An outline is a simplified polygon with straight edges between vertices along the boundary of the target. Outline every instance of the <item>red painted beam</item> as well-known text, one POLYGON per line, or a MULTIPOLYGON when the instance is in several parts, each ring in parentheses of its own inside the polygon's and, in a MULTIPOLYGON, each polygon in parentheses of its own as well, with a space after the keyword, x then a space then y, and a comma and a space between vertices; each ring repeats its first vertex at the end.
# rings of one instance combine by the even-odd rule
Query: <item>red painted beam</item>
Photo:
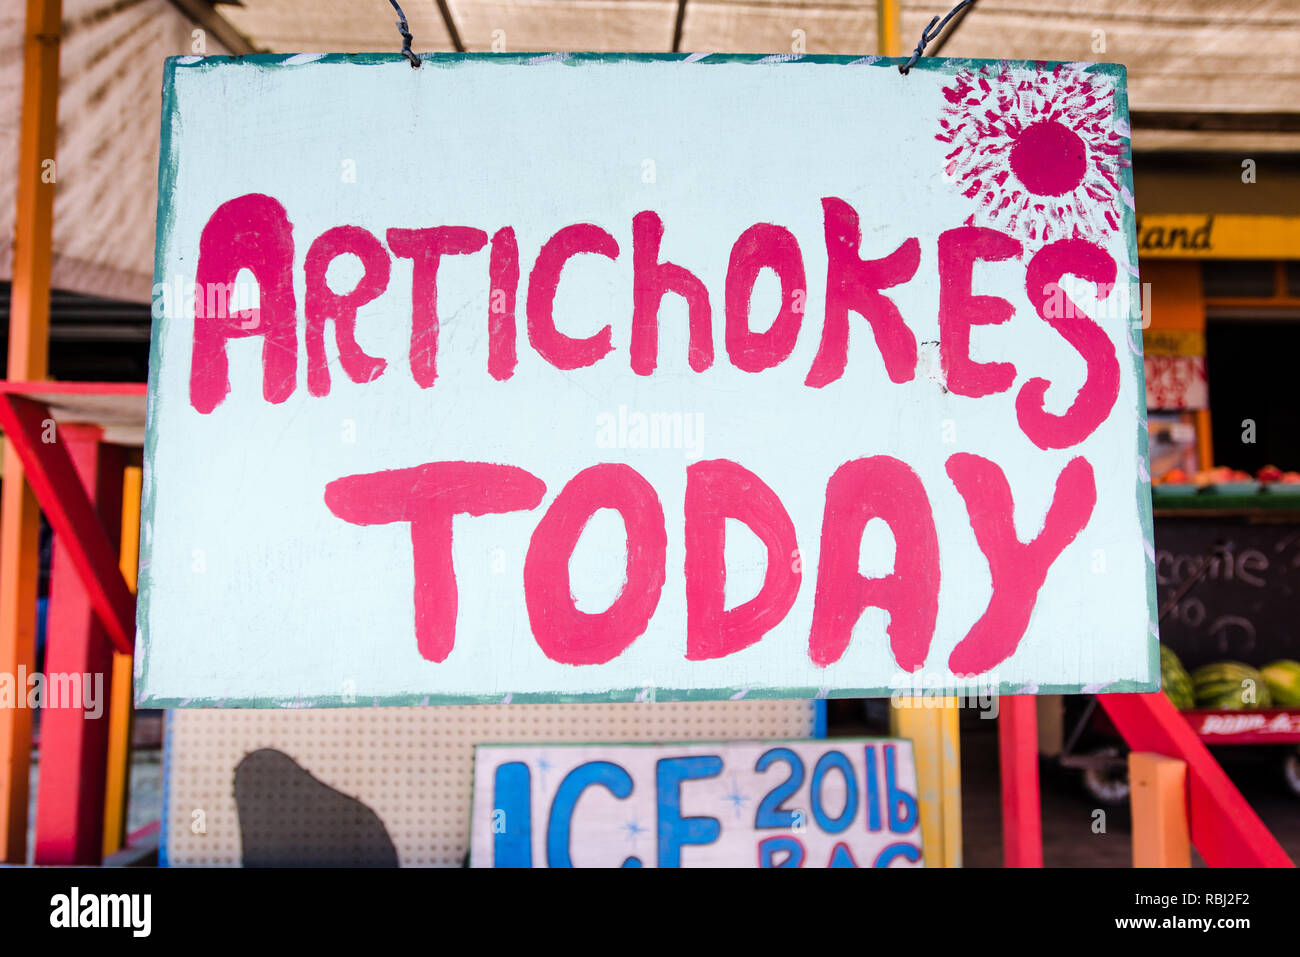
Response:
POLYGON ((135 601, 121 573, 116 546, 112 543, 63 443, 58 440, 58 431, 47 405, 0 391, 0 427, 12 442, 20 458, 29 483, 61 546, 65 549, 86 590, 92 606, 112 644, 120 651, 131 655, 134 645, 135 601))
POLYGON ((126 846, 129 847, 143 841, 148 838, 158 836, 161 832, 161 820, 154 820, 131 832, 127 837, 126 846))
POLYGON ((147 396, 147 384, 143 383, 65 381, 45 380, 2 380, 0 384, 0 393, 39 397, 47 395, 100 397, 105 396, 147 396))
POLYGON ((1004 867, 1042 868, 1043 861, 1039 781, 1036 700, 1031 694, 1000 697, 998 721, 1001 783, 1004 867))
MULTIPOLYGON (((102 860, 110 724, 113 653, 72 560, 66 540, 56 534, 52 561, 45 662, 47 699, 42 705, 40 774, 37 795, 34 861, 37 865, 97 865, 102 860)), ((94 425, 65 425, 58 428, 58 442, 74 465, 86 495, 97 503, 97 514, 108 534, 120 537, 125 449, 101 443, 103 431, 94 425)))
POLYGON ((1192 842, 1210 867, 1294 867, 1293 863, 1184 718, 1162 692, 1142 694, 1108 694, 1097 696, 1108 716, 1132 750, 1153 752, 1183 760, 1187 766, 1190 829, 1192 842))

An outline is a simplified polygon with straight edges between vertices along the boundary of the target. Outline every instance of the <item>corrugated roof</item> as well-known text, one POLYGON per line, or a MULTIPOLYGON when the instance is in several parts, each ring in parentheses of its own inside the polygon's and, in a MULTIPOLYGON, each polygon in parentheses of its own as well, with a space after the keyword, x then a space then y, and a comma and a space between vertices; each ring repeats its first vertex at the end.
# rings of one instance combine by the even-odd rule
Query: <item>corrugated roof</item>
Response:
MULTIPOLYGON (((1123 63, 1129 68, 1132 105, 1137 110, 1260 111, 1294 110, 1300 97, 1300 5, 1294 0, 1076 0, 979 0, 944 46, 944 55, 1054 60, 1103 60, 1123 63)), ((875 0, 852 2, 801 2, 796 0, 446 0, 452 23, 465 49, 525 51, 672 51, 677 17, 682 16, 679 50, 709 52, 866 54, 876 52, 875 0)), ((391 50, 399 43, 389 0, 243 0, 240 6, 221 4, 218 8, 256 47, 274 52, 391 50)), ((418 50, 452 50, 452 38, 434 0, 408 0, 405 8, 418 50)), ((930 19, 951 9, 951 0, 900 0, 903 43, 910 49, 930 19)))
MULTIPOLYGON (((61 45, 59 118, 52 281, 57 288, 141 302, 149 301, 151 288, 163 61, 169 56, 192 51, 194 25, 166 0, 64 0, 64 37, 61 45)), ((11 278, 14 195, 21 94, 24 4, 9 2, 0 7, 0 172, 0 265, 0 279, 11 278)), ((229 52, 211 37, 202 37, 210 54, 229 52)))

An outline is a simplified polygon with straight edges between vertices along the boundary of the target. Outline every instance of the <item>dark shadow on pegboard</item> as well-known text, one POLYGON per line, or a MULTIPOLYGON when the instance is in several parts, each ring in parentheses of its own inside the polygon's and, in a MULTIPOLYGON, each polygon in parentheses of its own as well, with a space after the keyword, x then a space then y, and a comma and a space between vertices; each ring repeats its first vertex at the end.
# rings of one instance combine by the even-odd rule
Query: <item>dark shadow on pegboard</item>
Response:
POLYGON ((324 784, 295 762, 291 757, 275 749, 262 749, 246 755, 235 768, 234 795, 238 813, 242 845, 242 864, 247 867, 395 867, 400 864, 393 842, 378 816, 367 805, 324 784))

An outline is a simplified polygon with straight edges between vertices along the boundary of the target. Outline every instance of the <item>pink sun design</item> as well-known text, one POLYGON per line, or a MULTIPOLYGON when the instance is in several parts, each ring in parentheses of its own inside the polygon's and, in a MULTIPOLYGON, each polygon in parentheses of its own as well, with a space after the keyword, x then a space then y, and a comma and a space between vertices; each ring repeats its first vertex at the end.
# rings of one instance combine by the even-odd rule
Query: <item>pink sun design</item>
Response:
POLYGON ((966 221, 967 225, 985 224, 1025 239, 1044 243, 1067 237, 1095 239, 1102 234, 1120 229, 1121 171, 1125 165, 1124 132, 1116 126, 1113 84, 1108 78, 1062 64, 1050 70, 1029 70, 1002 64, 958 72, 943 90, 946 99, 936 139, 953 147, 944 157, 945 173, 979 208, 966 221))

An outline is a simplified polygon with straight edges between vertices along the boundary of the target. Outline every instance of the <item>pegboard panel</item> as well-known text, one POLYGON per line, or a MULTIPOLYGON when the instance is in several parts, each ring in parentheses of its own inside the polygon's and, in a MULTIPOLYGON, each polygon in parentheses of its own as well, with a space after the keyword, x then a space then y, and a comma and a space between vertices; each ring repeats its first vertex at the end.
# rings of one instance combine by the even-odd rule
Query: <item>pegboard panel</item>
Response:
POLYGON ((166 859, 172 866, 238 866, 245 863, 384 864, 396 861, 405 866, 461 866, 468 849, 474 744, 540 741, 673 741, 808 737, 814 732, 816 704, 810 701, 758 700, 749 701, 507 705, 313 710, 178 710, 167 713, 164 819, 166 859))

